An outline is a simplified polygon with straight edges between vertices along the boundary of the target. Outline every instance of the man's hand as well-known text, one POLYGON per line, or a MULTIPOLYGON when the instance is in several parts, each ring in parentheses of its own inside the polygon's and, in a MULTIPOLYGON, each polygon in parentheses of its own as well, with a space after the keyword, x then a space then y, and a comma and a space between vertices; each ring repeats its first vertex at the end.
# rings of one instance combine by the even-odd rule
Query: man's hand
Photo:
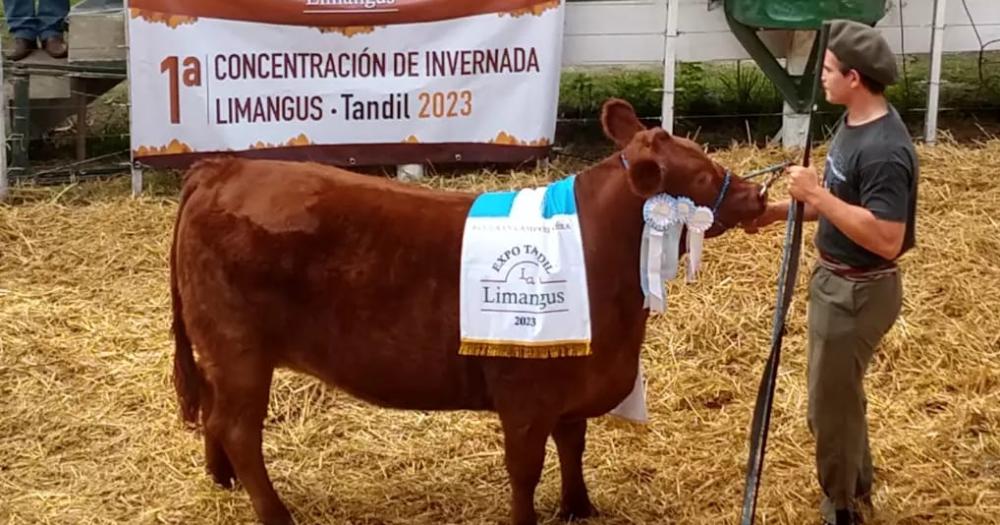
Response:
POLYGON ((812 203, 813 199, 825 189, 820 184, 816 170, 812 167, 795 166, 791 166, 785 169, 789 174, 789 194, 795 199, 804 203, 812 203))

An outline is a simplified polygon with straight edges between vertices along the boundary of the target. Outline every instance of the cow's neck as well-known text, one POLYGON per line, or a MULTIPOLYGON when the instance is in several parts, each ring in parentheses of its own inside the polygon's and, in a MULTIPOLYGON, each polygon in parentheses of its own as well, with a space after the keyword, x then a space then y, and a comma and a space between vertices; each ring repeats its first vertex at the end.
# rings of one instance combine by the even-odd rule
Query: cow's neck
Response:
POLYGON ((639 276, 639 265, 643 224, 642 211, 644 200, 629 190, 626 174, 616 155, 580 173, 577 178, 575 189, 584 246, 591 316, 593 358, 590 362, 591 375, 585 383, 589 394, 582 394, 581 400, 590 399, 593 403, 587 407, 595 413, 603 413, 613 408, 633 388, 649 311, 643 307, 643 297, 639 276))
POLYGON ((614 222, 621 228, 641 230, 643 199, 630 190, 625 172, 617 154, 580 173, 577 184, 577 196, 581 208, 590 208, 601 213, 602 224, 608 224, 604 221, 614 222))
POLYGON ((618 307, 627 306, 620 303, 627 298, 628 308, 642 309, 641 288, 638 275, 643 224, 642 211, 644 199, 632 192, 627 181, 627 176, 617 156, 611 157, 579 174, 576 188, 587 259, 588 271, 595 279, 595 293, 605 292, 614 294, 613 299, 618 307))

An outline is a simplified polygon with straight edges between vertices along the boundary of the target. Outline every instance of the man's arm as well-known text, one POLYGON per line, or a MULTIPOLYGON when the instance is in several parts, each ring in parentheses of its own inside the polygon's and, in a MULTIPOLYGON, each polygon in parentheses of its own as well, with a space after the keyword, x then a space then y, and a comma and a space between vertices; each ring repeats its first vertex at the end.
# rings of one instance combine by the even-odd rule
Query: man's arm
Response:
POLYGON ((806 201, 828 220, 839 230, 858 245, 888 260, 895 259, 901 250, 905 232, 905 223, 878 219, 871 211, 866 208, 849 204, 839 199, 824 188, 819 187, 806 201))
MULTIPOLYGON (((774 220, 771 221, 783 220, 787 217, 789 208, 791 205, 791 199, 768 204, 768 210, 765 214, 775 214, 774 220)), ((814 221, 818 220, 818 213, 814 206, 813 206, 805 202, 803 217, 804 221, 814 221)))
MULTIPOLYGON (((785 200, 768 203, 767 207, 760 217, 751 223, 744 225, 743 228, 747 233, 755 233, 760 229, 765 227, 773 223, 786 220, 791 200, 785 200)), ((815 209, 807 203, 804 207, 803 219, 806 221, 814 221, 818 219, 818 215, 815 209)))
POLYGON ((863 201, 868 207, 848 204, 835 196, 819 184, 815 168, 791 167, 789 193, 795 198, 801 200, 829 221, 840 231, 858 245, 888 260, 895 259, 901 249, 905 234, 905 176, 894 173, 880 174, 885 182, 878 187, 865 187, 863 201), (903 211, 891 208, 891 204, 903 202, 903 211))

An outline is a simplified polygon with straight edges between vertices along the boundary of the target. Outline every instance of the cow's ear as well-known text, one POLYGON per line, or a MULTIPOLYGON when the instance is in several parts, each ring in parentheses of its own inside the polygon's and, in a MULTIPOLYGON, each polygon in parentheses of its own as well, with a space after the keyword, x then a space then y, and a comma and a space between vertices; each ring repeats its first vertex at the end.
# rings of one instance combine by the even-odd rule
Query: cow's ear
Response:
POLYGON ((620 149, 630 143, 635 134, 645 129, 637 117, 633 107, 626 101, 613 97, 604 103, 601 114, 601 122, 605 135, 616 143, 620 149))
POLYGON ((627 171, 628 182, 633 192, 644 198, 648 198, 656 194, 660 191, 663 181, 661 168, 655 160, 647 157, 634 160, 630 165, 627 171))

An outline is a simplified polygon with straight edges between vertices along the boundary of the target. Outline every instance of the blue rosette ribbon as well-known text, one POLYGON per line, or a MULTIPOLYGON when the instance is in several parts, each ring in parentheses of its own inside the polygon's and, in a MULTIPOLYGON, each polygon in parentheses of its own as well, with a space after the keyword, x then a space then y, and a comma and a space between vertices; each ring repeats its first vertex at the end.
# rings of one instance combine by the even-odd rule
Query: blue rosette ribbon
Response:
POLYGON ((677 220, 680 222, 685 224, 689 221, 697 206, 690 198, 686 197, 676 197, 677 220))

